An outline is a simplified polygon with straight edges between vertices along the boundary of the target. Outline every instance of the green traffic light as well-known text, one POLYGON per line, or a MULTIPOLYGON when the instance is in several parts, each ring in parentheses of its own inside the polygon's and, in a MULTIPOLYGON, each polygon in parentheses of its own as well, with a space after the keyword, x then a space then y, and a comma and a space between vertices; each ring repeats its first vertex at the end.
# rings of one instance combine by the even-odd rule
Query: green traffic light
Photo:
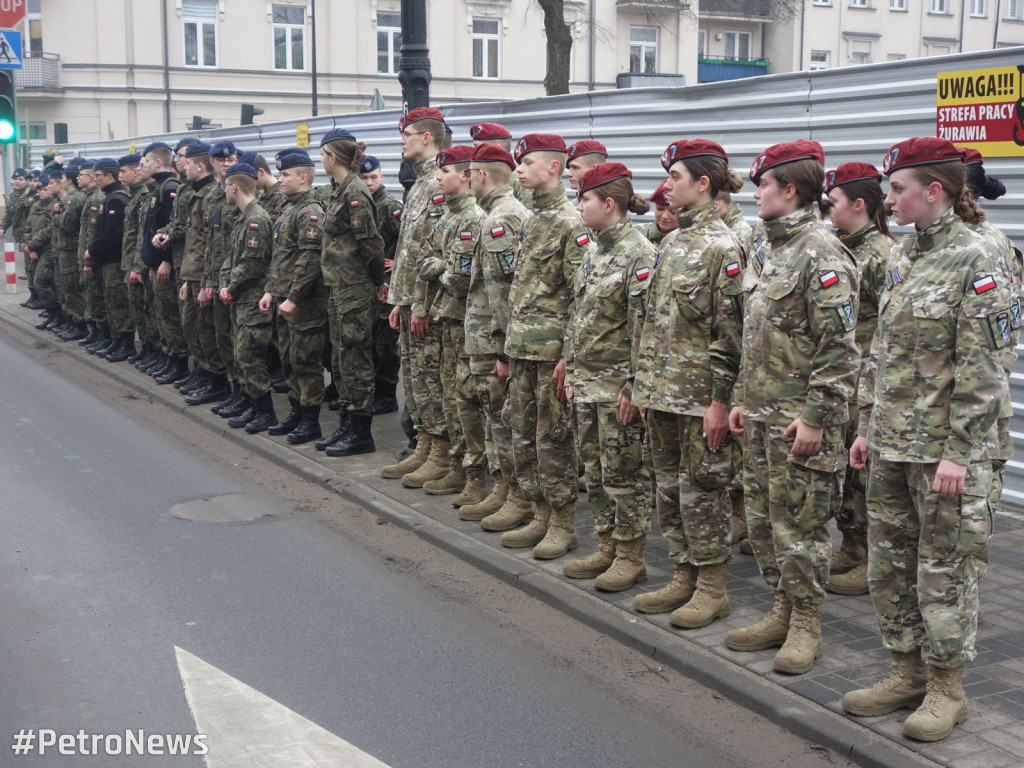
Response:
POLYGON ((16 132, 14 124, 10 120, 0 119, 0 142, 12 141, 16 136, 16 132))

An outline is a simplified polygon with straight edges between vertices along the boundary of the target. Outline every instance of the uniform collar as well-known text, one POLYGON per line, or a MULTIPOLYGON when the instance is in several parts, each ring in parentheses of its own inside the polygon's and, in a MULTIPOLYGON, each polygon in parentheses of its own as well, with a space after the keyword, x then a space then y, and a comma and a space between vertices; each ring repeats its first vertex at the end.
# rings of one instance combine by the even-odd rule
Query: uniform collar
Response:
POLYGON ((840 241, 848 248, 852 250, 860 246, 864 241, 868 235, 877 230, 877 226, 874 223, 870 222, 853 233, 840 235, 839 236, 840 241))
POLYGON ((436 154, 428 156, 415 163, 414 168, 418 179, 422 179, 427 176, 436 172, 436 154))
POLYGON ((950 208, 935 222, 923 230, 906 236, 905 240, 906 252, 910 258, 914 259, 945 246, 958 234, 960 229, 965 226, 959 216, 950 208))
POLYGON ((597 238, 598 244, 602 251, 608 251, 624 237, 632 228, 632 224, 628 219, 624 219, 615 225, 598 233, 597 238))
POLYGON ((458 213, 463 211, 471 207, 473 202, 474 197, 472 191, 468 191, 446 200, 450 211, 458 213))
POLYGON ((713 217, 715 213, 715 209, 714 202, 712 201, 692 208, 678 211, 676 215, 677 221, 679 225, 679 229, 688 229, 695 225, 713 217))
POLYGON ((533 192, 533 206, 534 210, 539 210, 561 204, 567 199, 565 189, 561 186, 557 186, 553 189, 545 192, 533 192))
POLYGON ((502 185, 489 192, 483 197, 478 200, 479 205, 487 212, 491 211, 500 200, 513 194, 512 186, 508 185, 502 185))
POLYGON ((765 222, 765 228, 768 239, 773 245, 783 243, 791 239, 817 220, 811 208, 804 208, 790 214, 765 222))

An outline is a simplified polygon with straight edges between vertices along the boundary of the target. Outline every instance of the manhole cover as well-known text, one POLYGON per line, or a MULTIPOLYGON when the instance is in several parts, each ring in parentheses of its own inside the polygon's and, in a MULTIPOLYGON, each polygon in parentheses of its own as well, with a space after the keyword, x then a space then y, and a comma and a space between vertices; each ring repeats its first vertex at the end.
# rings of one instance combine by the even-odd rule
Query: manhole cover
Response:
POLYGON ((177 504, 171 507, 170 514, 180 519, 198 522, 217 523, 248 523, 263 522, 281 518, 290 514, 290 510, 283 505, 265 496, 254 494, 228 494, 201 498, 177 504))

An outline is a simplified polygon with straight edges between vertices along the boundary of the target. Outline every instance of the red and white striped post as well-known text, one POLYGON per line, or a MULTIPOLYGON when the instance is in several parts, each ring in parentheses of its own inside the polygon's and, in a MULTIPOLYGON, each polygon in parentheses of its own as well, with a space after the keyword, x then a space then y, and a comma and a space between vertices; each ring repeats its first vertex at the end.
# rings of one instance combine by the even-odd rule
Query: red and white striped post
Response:
POLYGON ((14 244, 8 241, 5 245, 5 261, 6 283, 6 293, 13 294, 18 292, 18 288, 14 244))

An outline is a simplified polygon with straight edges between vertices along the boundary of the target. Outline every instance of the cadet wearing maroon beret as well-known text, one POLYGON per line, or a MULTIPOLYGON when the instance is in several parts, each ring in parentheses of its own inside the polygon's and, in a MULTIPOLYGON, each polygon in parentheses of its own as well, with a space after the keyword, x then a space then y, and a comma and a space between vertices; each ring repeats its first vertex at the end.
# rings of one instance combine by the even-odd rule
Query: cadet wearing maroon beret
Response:
POLYGON ((576 189, 581 175, 590 168, 598 164, 607 162, 608 152, 604 145, 597 141, 591 140, 582 140, 569 145, 567 152, 567 173, 571 188, 576 189))

